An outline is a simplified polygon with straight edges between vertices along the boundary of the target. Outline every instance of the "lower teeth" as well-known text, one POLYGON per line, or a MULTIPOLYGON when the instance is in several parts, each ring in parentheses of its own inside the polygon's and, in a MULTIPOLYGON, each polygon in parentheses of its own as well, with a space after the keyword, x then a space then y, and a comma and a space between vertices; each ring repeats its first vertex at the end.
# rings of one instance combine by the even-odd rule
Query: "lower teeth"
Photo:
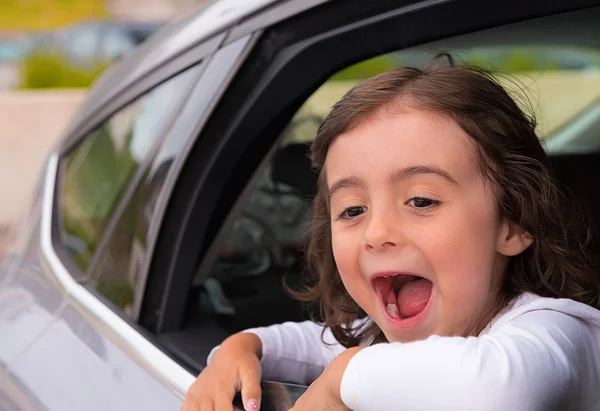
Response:
POLYGON ((386 308, 389 315, 395 318, 396 318, 400 319, 399 312, 397 305, 395 304, 390 303, 389 305, 388 303, 386 308))

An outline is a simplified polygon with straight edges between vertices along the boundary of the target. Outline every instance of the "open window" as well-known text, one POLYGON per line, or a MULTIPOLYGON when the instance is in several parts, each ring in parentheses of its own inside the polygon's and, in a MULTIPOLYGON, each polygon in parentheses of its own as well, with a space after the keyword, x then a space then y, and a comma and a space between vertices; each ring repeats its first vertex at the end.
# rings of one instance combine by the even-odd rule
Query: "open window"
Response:
MULTIPOLYGON (((215 169, 204 170, 201 179, 189 168, 183 172, 180 190, 196 185, 199 200, 185 203, 174 195, 172 206, 189 204, 185 225, 193 228, 195 234, 179 232, 179 241, 188 245, 186 249, 173 250, 168 258, 171 264, 170 279, 186 289, 183 299, 181 292, 165 291, 160 321, 156 322, 147 314, 153 306, 147 305, 142 313, 142 322, 155 331, 178 359, 193 369, 201 369, 210 350, 228 336, 246 328, 306 319, 308 312, 285 292, 284 281, 293 287, 301 282, 304 268, 303 253, 307 239, 304 228, 310 220, 311 200, 315 196, 317 178, 308 158, 309 145, 332 105, 357 82, 383 71, 402 65, 422 67, 439 51, 450 51, 458 62, 472 63, 497 71, 501 80, 528 112, 532 111, 539 117, 539 132, 555 161, 558 176, 571 188, 592 192, 593 180, 600 177, 600 162, 594 159, 600 149, 600 114, 597 107, 600 99, 600 7, 557 14, 512 24, 490 18, 485 24, 492 28, 481 31, 482 19, 476 26, 447 24, 440 32, 412 32, 411 44, 390 37, 392 22, 397 27, 411 18, 413 30, 426 17, 434 20, 449 9, 432 7, 429 11, 408 13, 364 26, 317 39, 303 39, 305 48, 296 55, 285 48, 273 65, 261 68, 261 73, 251 64, 245 67, 247 78, 239 80, 221 105, 222 118, 217 114, 203 134, 202 144, 220 139, 219 151, 214 153, 215 169), (208 239, 194 249, 186 242, 199 237, 208 239), (342 44, 362 35, 369 38, 355 43, 351 49, 342 44), (315 67, 315 57, 321 57, 322 67, 315 67), (247 104, 236 100, 247 95, 247 104), (205 186, 197 186, 200 179, 205 186)), ((158 274, 150 272, 147 293, 161 293, 153 284, 158 274)), ((582 196, 583 200, 600 206, 600 200, 582 196)))

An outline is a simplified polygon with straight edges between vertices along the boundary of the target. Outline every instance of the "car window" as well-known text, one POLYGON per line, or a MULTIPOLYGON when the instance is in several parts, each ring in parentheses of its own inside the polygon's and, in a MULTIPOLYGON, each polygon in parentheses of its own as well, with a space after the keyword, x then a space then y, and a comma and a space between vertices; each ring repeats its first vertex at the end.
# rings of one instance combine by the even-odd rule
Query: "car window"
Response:
POLYGON ((403 65, 423 67, 435 56, 436 50, 449 51, 460 62, 475 64, 496 71, 500 82, 507 87, 526 111, 535 113, 539 119, 538 134, 545 144, 561 137, 562 145, 552 145, 554 155, 582 146, 600 148, 600 49, 575 45, 548 46, 522 43, 515 44, 453 48, 442 44, 400 51, 376 57, 351 66, 335 74, 307 99, 279 139, 273 151, 251 186, 242 197, 241 211, 227 229, 217 254, 217 259, 206 278, 195 278, 193 318, 209 318, 220 325, 226 334, 239 331, 245 328, 301 319, 300 306, 294 304, 282 286, 283 279, 293 286, 303 271, 302 253, 306 245, 305 229, 311 215, 311 199, 315 196, 317 178, 310 165, 308 150, 320 124, 336 101, 358 82, 378 73, 403 65), (586 118, 591 111, 595 117, 593 121, 586 118), (590 127, 594 120, 597 127, 590 127))
POLYGON ((70 253, 79 266, 85 271, 89 266, 109 221, 115 212, 117 205, 142 163, 147 161, 164 135, 174 111, 186 95, 194 78, 194 70, 190 69, 169 80, 115 113, 64 158, 62 186, 60 198, 60 208, 63 229, 62 244, 70 253))
POLYGON ((27 50, 25 42, 21 40, 4 40, 0 39, 0 62, 11 62, 18 61, 25 57, 27 50))

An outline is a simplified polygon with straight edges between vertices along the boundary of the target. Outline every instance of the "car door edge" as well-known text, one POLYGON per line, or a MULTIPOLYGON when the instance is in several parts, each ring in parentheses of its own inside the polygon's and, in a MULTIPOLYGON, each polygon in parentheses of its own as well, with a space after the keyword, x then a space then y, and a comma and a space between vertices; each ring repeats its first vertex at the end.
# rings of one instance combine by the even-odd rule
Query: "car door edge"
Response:
POLYGON ((85 313, 90 320, 99 324, 107 331, 107 336, 136 362, 150 373, 158 380, 183 399, 187 390, 194 380, 194 376, 154 345, 142 334, 101 301, 82 285, 78 284, 68 271, 54 250, 53 239, 53 207, 59 163, 59 155, 55 153, 50 156, 46 167, 44 184, 40 244, 41 256, 45 271, 52 279, 63 286, 67 298, 71 300, 75 308, 85 313))

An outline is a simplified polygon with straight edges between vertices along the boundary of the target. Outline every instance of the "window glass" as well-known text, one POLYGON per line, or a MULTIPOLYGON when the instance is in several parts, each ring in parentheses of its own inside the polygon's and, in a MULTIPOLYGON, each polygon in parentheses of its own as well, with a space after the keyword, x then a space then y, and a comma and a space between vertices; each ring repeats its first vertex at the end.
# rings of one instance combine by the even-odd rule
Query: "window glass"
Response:
POLYGON ((173 112, 186 95, 194 78, 195 69, 190 69, 162 84, 152 91, 117 112, 88 137, 64 159, 64 175, 60 207, 63 226, 63 235, 62 242, 82 269, 87 269, 109 221, 113 215, 122 196, 141 164, 149 158, 168 127, 173 112))
MULTIPOLYGON (((193 294, 195 318, 218 323, 226 335, 248 327, 259 326, 300 318, 299 308, 283 290, 281 278, 286 277, 293 284, 303 270, 302 252, 306 237, 302 234, 311 214, 311 200, 315 195, 317 177, 311 169, 308 154, 309 145, 315 137, 317 129, 335 102, 360 81, 387 70, 400 66, 424 67, 437 52, 427 46, 383 55, 352 66, 335 74, 304 103, 278 141, 274 151, 253 187, 219 251, 217 260, 207 279, 196 278, 193 294)), ((568 152, 590 152, 600 150, 600 49, 576 45, 546 46, 525 44, 484 47, 480 45, 455 49, 440 45, 434 50, 449 51, 458 62, 477 64, 498 73, 498 79, 511 92, 526 111, 535 113, 538 119, 538 134, 553 156, 568 152)), ((582 173, 575 173, 577 181, 583 181, 582 173)), ((475 36, 471 36, 472 43, 477 44, 475 36)), ((577 165, 578 159, 569 163, 577 165)), ((600 177, 600 169, 594 175, 600 177)))
MULTIPOLYGON (((160 219, 157 219, 157 208, 161 209, 162 202, 168 194, 164 190, 170 172, 190 138, 194 137, 201 107, 207 104, 213 94, 207 93, 206 82, 212 78, 204 71, 201 79, 194 85, 187 103, 177 115, 177 119, 167 133, 152 158, 151 164, 145 168, 141 178, 124 205, 122 213, 118 216, 114 229, 107 235, 107 239, 90 273, 91 285, 126 314, 136 319, 139 314, 146 284, 147 267, 143 264, 148 261, 151 241, 149 240, 157 232, 160 225, 160 219), (199 94, 200 89, 205 94, 199 94)), ((160 103, 157 99, 157 110, 160 103)), ((194 70, 199 73, 199 67, 194 70)))

